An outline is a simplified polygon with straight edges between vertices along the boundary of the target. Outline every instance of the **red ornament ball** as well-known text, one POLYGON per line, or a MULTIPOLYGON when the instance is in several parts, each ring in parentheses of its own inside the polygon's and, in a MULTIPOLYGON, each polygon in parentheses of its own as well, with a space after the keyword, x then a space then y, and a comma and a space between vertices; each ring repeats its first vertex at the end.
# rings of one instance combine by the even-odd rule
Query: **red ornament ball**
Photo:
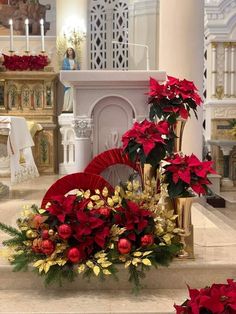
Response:
POLYGON ((141 239, 141 246, 146 247, 146 246, 150 246, 154 243, 154 239, 153 235, 149 234, 144 235, 141 239))
POLYGON ((44 254, 49 255, 51 255, 53 252, 55 247, 53 241, 52 241, 48 239, 44 240, 43 239, 41 246, 41 250, 44 254))
POLYGON ((49 234, 48 230, 43 230, 42 233, 42 238, 44 239, 48 239, 49 238, 49 234))
POLYGON ((69 249, 67 255, 68 259, 73 263, 75 263, 79 262, 82 258, 80 251, 77 249, 79 248, 73 247, 69 249))
POLYGON ((111 212, 111 209, 107 207, 101 207, 103 208, 99 208, 99 213, 104 216, 107 217, 109 217, 111 212))
POLYGON ((118 242, 118 251, 122 254, 128 254, 131 250, 132 245, 130 241, 129 240, 125 238, 121 238, 118 242))
POLYGON ((66 224, 63 224, 58 227, 58 231, 59 237, 65 240, 71 237, 72 233, 72 229, 70 225, 66 224))
POLYGON ((33 242, 32 246, 32 250, 36 253, 41 253, 41 249, 42 241, 41 239, 34 239, 33 242))

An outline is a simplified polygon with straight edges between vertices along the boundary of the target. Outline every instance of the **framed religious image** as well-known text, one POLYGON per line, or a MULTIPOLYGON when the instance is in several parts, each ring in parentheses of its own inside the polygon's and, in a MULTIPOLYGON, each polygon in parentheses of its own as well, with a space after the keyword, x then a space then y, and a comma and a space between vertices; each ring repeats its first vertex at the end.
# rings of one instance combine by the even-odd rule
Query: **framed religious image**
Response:
POLYGON ((52 36, 56 36, 56 0, 0 0, 0 35, 9 35, 10 29, 9 20, 12 19, 13 27, 14 31, 14 35, 25 35, 25 20, 28 19, 29 21, 29 35, 33 35, 40 36, 40 24, 39 22, 42 18, 44 21, 44 31, 45 35, 52 36))

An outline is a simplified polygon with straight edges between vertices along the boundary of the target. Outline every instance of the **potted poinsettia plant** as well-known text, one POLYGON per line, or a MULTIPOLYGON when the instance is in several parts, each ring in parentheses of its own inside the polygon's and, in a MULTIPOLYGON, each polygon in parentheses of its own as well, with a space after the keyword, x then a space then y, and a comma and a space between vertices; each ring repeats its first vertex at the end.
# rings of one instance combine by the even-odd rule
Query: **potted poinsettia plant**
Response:
POLYGON ((125 133, 122 138, 124 153, 127 153, 130 159, 135 162, 138 161, 143 165, 146 163, 148 163, 155 167, 160 163, 160 161, 166 157, 167 153, 172 151, 172 140, 169 127, 171 127, 167 121, 161 121, 157 123, 152 122, 145 119, 142 123, 135 122, 132 128, 125 133))
POLYGON ((207 185, 211 184, 210 180, 206 177, 209 173, 215 173, 212 167, 212 161, 206 161, 202 162, 193 154, 190 156, 182 155, 177 153, 171 156, 170 156, 165 159, 166 164, 163 166, 164 170, 164 176, 163 183, 167 183, 167 188, 171 203, 177 215, 178 227, 184 231, 181 235, 181 243, 183 244, 183 248, 179 255, 182 257, 192 257, 194 253, 190 254, 184 249, 187 247, 186 238, 190 236, 192 232, 191 219, 191 207, 193 200, 194 193, 199 194, 206 194, 208 189, 207 185))
POLYGON ((185 79, 183 80, 174 77, 168 76, 167 81, 163 84, 161 84, 153 78, 150 78, 150 83, 149 98, 148 102, 150 105, 150 120, 156 120, 156 118, 168 121, 170 124, 174 124, 178 118, 187 119, 190 115, 191 109, 197 118, 197 107, 201 105, 202 100, 194 83, 185 79))
POLYGON ((216 173, 212 167, 213 161, 205 161, 201 162, 193 153, 191 156, 183 155, 177 153, 165 159, 166 164, 163 168, 165 177, 164 181, 168 184, 167 189, 168 189, 168 193, 171 198, 180 197, 189 197, 194 196, 193 192, 199 195, 202 194, 207 194, 207 185, 211 184, 210 180, 207 177, 208 174, 216 173))
POLYGON ((189 298, 181 305, 174 305, 176 310, 176 314, 236 314, 236 282, 231 279, 227 279, 227 284, 212 284, 212 286, 201 289, 192 289, 188 286, 189 294, 189 298))

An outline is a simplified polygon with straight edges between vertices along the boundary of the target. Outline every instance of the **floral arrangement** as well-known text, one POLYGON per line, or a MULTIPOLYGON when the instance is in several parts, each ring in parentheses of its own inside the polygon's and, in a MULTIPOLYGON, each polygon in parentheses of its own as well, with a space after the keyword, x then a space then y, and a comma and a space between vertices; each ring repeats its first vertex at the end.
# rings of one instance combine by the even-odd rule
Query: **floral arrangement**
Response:
POLYGON ((31 70, 29 71, 37 70, 35 71, 42 70, 49 64, 49 60, 47 56, 43 55, 25 55, 21 56, 17 55, 13 55, 9 56, 4 54, 3 56, 4 58, 3 67, 4 65, 7 70, 14 71, 24 71, 31 70))
POLYGON ((175 154, 166 158, 165 161, 167 163, 164 167, 164 173, 165 177, 164 181, 169 185, 167 187, 169 196, 172 198, 179 197, 186 197, 193 196, 192 191, 193 191, 199 195, 202 194, 207 194, 208 190, 207 185, 212 184, 207 177, 207 175, 212 173, 216 173, 212 167, 213 161, 206 161, 202 162, 193 154, 190 156, 175 154))
POLYGON ((26 269, 31 263, 38 273, 44 277, 47 284, 57 280, 61 283, 63 278, 73 280, 78 273, 84 273, 84 277, 89 277, 93 274, 102 278, 111 275, 115 275, 117 271, 116 264, 122 264, 129 269, 130 276, 129 280, 138 288, 140 284, 140 278, 144 278, 144 271, 152 266, 168 264, 181 247, 178 241, 178 235, 181 231, 175 226, 176 215, 171 211, 165 210, 158 205, 158 196, 153 194, 151 185, 141 193, 139 183, 135 181, 128 183, 124 191, 121 187, 116 187, 112 196, 106 187, 101 190, 89 191, 77 190, 75 194, 62 195, 54 196, 44 209, 39 209, 35 206, 24 210, 24 216, 17 220, 18 229, 0 223, 0 229, 13 236, 2 243, 9 248, 9 259, 16 270, 26 269))
POLYGON ((167 120, 170 124, 174 124, 179 117, 185 120, 190 116, 190 111, 192 110, 197 118, 197 106, 201 106, 202 100, 197 91, 198 91, 194 83, 185 79, 184 80, 180 80, 174 77, 168 76, 167 81, 163 84, 161 84, 153 78, 150 78, 150 82, 149 99, 148 103, 150 104, 150 120, 154 120, 157 118, 167 120))
MULTIPOLYGON (((191 188, 198 193, 203 193, 206 185, 210 183, 206 177, 208 173, 212 173, 211 163, 202 163, 193 155, 189 157, 177 155, 173 155, 175 136, 173 126, 179 116, 188 118, 190 109, 196 110, 201 101, 192 82, 168 77, 168 83, 161 85, 153 79, 150 80, 150 94, 153 100, 150 113, 151 121, 136 122, 133 127, 122 136, 124 156, 122 163, 131 166, 136 163, 142 166, 147 163, 153 167, 156 173, 162 173, 164 164, 164 175, 156 178, 147 177, 141 179, 142 186, 136 181, 127 182, 113 189, 103 178, 93 173, 80 173, 67 176, 54 183, 44 197, 41 208, 34 206, 26 210, 23 217, 17 220, 18 229, 0 223, 0 228, 12 237, 2 243, 9 248, 9 259, 15 270, 27 269, 28 265, 33 265, 39 275, 43 276, 47 284, 56 281, 60 283, 64 279, 73 280, 79 272, 85 277, 96 276, 102 279, 107 276, 116 275, 118 269, 117 265, 122 264, 129 272, 129 281, 133 283, 136 288, 140 287, 140 280, 151 266, 166 265, 184 248, 183 230, 179 223, 173 207, 169 209, 164 200, 168 196, 167 190, 171 197, 186 193, 191 188), (152 110, 160 118, 160 122, 156 122, 152 110), (78 176, 78 181, 72 182, 72 176, 78 176), (71 194, 76 187, 76 192, 71 194)), ((123 155, 116 150, 110 150, 108 159, 103 155, 99 160, 95 157, 95 168, 90 164, 86 169, 104 170, 104 159, 107 166, 107 159, 112 166, 118 156, 119 163, 123 155)))
POLYGON ((203 289, 198 290, 196 289, 192 289, 188 287, 189 291, 189 299, 185 301, 183 305, 174 305, 176 310, 176 314, 236 314, 236 283, 232 279, 228 279, 226 284, 214 284, 210 287, 207 287, 203 289))
POLYGON ((124 152, 128 154, 129 158, 133 161, 139 161, 143 164, 148 163, 155 167, 166 155, 167 151, 171 152, 172 148, 171 143, 172 145, 171 139, 173 136, 170 132, 169 123, 165 121, 161 121, 157 123, 152 122, 145 120, 140 123, 135 122, 132 128, 125 133, 122 137, 123 146, 124 152))

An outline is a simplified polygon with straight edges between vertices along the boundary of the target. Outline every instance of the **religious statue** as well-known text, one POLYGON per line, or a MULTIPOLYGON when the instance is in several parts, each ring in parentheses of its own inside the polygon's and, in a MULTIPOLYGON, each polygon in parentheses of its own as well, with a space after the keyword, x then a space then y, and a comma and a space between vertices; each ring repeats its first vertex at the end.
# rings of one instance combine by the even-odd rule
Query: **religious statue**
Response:
MULTIPOLYGON (((62 70, 80 70, 79 64, 77 64, 75 58, 76 58, 75 54, 75 50, 73 48, 69 47, 66 51, 65 56, 64 60, 63 58, 62 70)), ((73 112, 73 93, 71 88, 70 87, 66 87, 65 89, 64 96, 64 102, 62 112, 73 112)))

